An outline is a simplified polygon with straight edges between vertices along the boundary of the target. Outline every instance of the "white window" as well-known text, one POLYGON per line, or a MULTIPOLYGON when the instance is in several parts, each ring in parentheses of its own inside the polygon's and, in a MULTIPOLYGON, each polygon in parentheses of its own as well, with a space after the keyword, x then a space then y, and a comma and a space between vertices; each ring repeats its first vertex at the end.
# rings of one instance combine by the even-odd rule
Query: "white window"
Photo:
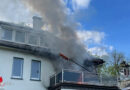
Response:
POLYGON ((17 31, 16 30, 15 41, 24 43, 25 41, 25 32, 17 31))
POLYGON ((38 43, 38 36, 30 34, 29 37, 29 41, 28 39, 29 44, 37 45, 38 43))
POLYGON ((12 74, 12 78, 18 78, 22 79, 23 73, 23 58, 19 58, 15 57, 13 59, 13 63, 12 74))
POLYGON ((31 80, 40 80, 41 74, 41 62, 40 61, 32 60, 31 69, 31 80))
POLYGON ((2 32, 2 39, 8 40, 12 40, 12 30, 3 29, 2 32))

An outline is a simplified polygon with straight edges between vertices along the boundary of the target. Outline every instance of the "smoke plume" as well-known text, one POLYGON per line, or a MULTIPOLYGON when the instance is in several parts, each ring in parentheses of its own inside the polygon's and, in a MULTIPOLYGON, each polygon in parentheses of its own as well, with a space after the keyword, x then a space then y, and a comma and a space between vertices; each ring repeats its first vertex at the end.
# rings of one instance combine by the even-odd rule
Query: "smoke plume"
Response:
MULTIPOLYGON (((61 0, 23 0, 23 1, 27 7, 31 9, 31 10, 36 12, 40 14, 43 18, 44 22, 48 24, 49 28, 50 34, 49 33, 47 37, 46 34, 44 40, 47 45, 53 52, 59 54, 57 53, 61 53, 60 52, 71 58, 72 58, 78 62, 82 64, 83 64, 84 61, 83 60, 92 58, 91 57, 86 51, 85 46, 81 43, 77 37, 76 33, 75 31, 77 27, 75 22, 72 22, 68 15, 67 14, 67 8, 65 6, 64 2, 61 0)), ((67 66, 66 64, 65 66, 67 66)))

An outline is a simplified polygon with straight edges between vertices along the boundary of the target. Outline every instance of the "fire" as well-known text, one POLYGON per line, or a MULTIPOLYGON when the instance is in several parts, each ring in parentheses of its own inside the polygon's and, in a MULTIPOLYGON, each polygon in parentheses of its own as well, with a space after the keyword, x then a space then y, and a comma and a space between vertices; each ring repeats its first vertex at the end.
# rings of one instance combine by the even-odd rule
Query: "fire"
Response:
POLYGON ((83 84, 83 82, 77 82, 77 84, 83 84))

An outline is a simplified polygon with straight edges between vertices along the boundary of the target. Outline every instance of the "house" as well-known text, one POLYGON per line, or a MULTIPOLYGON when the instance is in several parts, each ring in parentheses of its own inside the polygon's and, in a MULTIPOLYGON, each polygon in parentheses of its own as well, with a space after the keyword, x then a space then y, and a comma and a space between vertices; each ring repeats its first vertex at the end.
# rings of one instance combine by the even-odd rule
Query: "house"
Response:
POLYGON ((48 56, 51 57, 56 56, 52 53, 51 53, 49 49, 45 47, 47 45, 44 45, 43 40, 41 40, 43 37, 44 32, 41 30, 40 29, 42 25, 41 23, 41 19, 38 17, 33 17, 33 26, 34 28, 27 27, 5 22, 0 21, 0 76, 2 77, 3 81, 0 86, 0 88, 4 89, 5 90, 46 90, 46 86, 47 88, 49 86, 50 76, 55 73, 55 71, 51 61, 49 60, 48 56))
POLYGON ((130 80, 130 63, 126 63, 126 61, 123 61, 120 65, 120 80, 130 80))
MULTIPOLYGON (((76 73, 78 72, 76 71, 71 72, 67 70, 66 70, 62 70, 62 74, 61 72, 57 74, 56 75, 57 72, 54 63, 56 61, 52 60, 60 57, 50 49, 52 48, 47 48, 48 46, 45 41, 47 37, 52 36, 51 34, 42 30, 41 29, 41 28, 43 24, 42 19, 39 17, 34 16, 33 19, 33 28, 25 26, 21 26, 16 24, 0 21, 0 90, 49 90, 61 90, 59 89, 52 89, 58 85, 68 85, 68 88, 70 88, 70 85, 75 86, 77 86, 72 88, 78 88, 74 90, 76 90, 83 86, 85 86, 86 87, 80 90, 87 90, 88 86, 89 88, 91 86, 82 83, 83 82, 84 82, 83 72, 76 73), (64 78, 66 82, 60 82, 63 81, 63 71, 64 71, 64 78), (66 78, 65 79, 65 75, 73 75, 71 76, 66 76, 66 78), (77 83, 76 84, 72 83, 71 82, 73 82, 77 83), (77 84, 80 83, 83 85, 81 85, 77 84), (68 81, 71 81, 69 84, 68 81), (53 77, 51 76, 54 75, 53 77), (78 86, 79 88, 76 87, 78 86)), ((98 66, 96 65, 102 63, 104 63, 96 60, 95 62, 94 60, 94 65, 98 66)), ((57 42, 53 40, 54 43, 55 44, 49 47, 54 47, 57 42)), ((55 65, 58 66, 59 62, 55 65)), ((100 86, 96 86, 100 89, 100 86)), ((105 86, 102 86, 105 90, 105 86)), ((48 40, 48 42, 52 42, 50 41, 48 40)))
POLYGON ((127 61, 122 61, 122 63, 120 65, 120 73, 119 71, 120 75, 119 77, 120 79, 119 83, 121 88, 124 88, 130 86, 130 63, 126 62, 127 61))

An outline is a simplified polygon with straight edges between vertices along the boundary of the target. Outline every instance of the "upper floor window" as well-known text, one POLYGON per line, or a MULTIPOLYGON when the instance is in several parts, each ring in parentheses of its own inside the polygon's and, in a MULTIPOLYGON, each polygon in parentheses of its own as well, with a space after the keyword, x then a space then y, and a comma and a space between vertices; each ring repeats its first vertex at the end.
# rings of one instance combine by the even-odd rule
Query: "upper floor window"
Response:
POLYGON ((32 60, 31 69, 31 79, 36 80, 40 80, 41 74, 41 62, 40 61, 32 60))
POLYGON ((124 68, 124 75, 128 76, 129 74, 129 69, 128 68, 124 68))
POLYGON ((5 40, 11 41, 14 42, 27 44, 31 45, 40 46, 47 46, 47 45, 44 41, 44 40, 43 36, 42 36, 37 33, 31 32, 30 33, 26 31, 21 31, 23 30, 19 31, 21 30, 6 29, 2 28, 0 31, 0 39, 5 40))
POLYGON ((15 37, 15 41, 24 43, 25 41, 25 32, 17 31, 16 32, 15 37))
POLYGON ((2 39, 8 40, 12 40, 12 30, 9 30, 5 29, 3 30, 2 31, 2 39))
POLYGON ((12 78, 22 78, 23 74, 23 58, 19 58, 15 57, 13 59, 13 63, 12 74, 12 78))
POLYGON ((30 34, 28 38, 29 40, 28 39, 29 44, 37 45, 38 43, 38 36, 30 34))

